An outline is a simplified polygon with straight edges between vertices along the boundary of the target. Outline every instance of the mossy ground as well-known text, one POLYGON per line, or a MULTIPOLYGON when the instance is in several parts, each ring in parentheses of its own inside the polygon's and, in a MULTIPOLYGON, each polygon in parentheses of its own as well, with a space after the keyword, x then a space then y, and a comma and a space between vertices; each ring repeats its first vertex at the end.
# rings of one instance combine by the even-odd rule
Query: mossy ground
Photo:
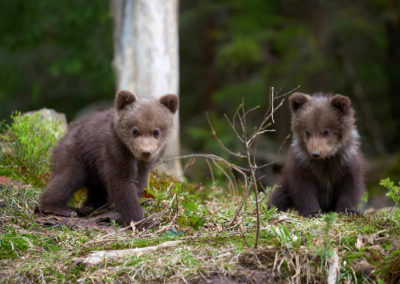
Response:
POLYGON ((226 280, 233 282, 316 282, 323 283, 327 281, 327 272, 333 253, 337 252, 340 263, 339 281, 343 283, 365 282, 396 283, 400 280, 400 214, 397 209, 368 216, 327 215, 312 219, 300 217, 293 212, 284 214, 269 210, 261 203, 261 229, 258 248, 254 249, 256 223, 254 201, 251 197, 236 222, 230 223, 241 200, 241 195, 228 193, 224 188, 210 187, 185 183, 181 184, 167 177, 152 176, 150 190, 156 197, 143 200, 143 206, 147 215, 169 208, 160 220, 160 226, 146 231, 120 230, 119 225, 111 224, 115 231, 111 233, 100 230, 73 229, 64 225, 49 227, 44 227, 36 222, 33 212, 43 188, 34 188, 30 186, 0 185, 0 282, 109 282, 189 282, 206 283, 205 278, 217 281, 226 280), (168 240, 181 240, 182 244, 173 248, 167 248, 139 257, 129 257, 91 267, 74 264, 74 258, 86 256, 90 251, 124 249, 157 245, 168 240))

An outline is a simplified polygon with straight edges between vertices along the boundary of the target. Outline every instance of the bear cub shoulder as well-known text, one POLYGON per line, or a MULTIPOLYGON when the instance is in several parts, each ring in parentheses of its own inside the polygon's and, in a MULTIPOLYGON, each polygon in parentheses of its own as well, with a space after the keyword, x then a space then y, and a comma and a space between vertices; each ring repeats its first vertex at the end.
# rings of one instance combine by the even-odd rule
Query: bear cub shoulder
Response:
POLYGON ((361 198, 365 188, 363 177, 363 158, 360 148, 359 136, 355 125, 354 112, 349 98, 341 95, 330 96, 323 94, 317 94, 313 96, 301 93, 295 93, 290 96, 289 101, 292 118, 292 129, 293 139, 285 166, 277 188, 272 194, 269 206, 274 206, 282 212, 294 207, 302 216, 312 216, 330 211, 343 212, 348 214, 357 213, 361 198))
POLYGON ((145 217, 139 201, 143 189, 146 185, 149 172, 163 153, 168 139, 175 123, 175 113, 178 107, 178 97, 174 95, 165 95, 158 99, 152 98, 139 98, 128 91, 121 91, 116 94, 114 108, 88 116, 69 125, 68 133, 62 138, 53 150, 51 160, 51 176, 50 183, 41 197, 39 209, 45 213, 52 213, 69 216, 74 211, 67 206, 74 192, 83 187, 87 188, 87 196, 84 207, 96 208, 113 203, 120 214, 124 223, 128 225, 132 221, 139 221, 145 217))

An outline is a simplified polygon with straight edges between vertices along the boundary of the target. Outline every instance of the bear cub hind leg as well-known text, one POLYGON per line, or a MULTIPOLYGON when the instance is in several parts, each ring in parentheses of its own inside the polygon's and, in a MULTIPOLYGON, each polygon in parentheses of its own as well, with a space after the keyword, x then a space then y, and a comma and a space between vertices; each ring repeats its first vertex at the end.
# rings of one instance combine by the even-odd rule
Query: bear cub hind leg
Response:
POLYGON ((84 186, 83 172, 78 170, 66 169, 60 173, 54 174, 54 175, 45 191, 42 195, 40 201, 40 211, 47 213, 51 213, 63 216, 71 216, 75 211, 68 207, 68 203, 73 194, 80 188, 84 186))

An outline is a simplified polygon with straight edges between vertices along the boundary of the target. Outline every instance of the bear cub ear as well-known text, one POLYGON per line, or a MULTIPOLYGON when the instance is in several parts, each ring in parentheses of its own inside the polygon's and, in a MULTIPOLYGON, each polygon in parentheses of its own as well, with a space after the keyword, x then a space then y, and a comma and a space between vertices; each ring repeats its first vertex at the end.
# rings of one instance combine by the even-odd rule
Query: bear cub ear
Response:
POLYGON ((338 94, 331 98, 331 105, 333 106, 343 114, 347 114, 349 111, 351 107, 351 101, 348 97, 338 94))
POLYGON ((170 94, 168 94, 163 96, 159 99, 160 103, 167 107, 172 113, 175 113, 177 111, 178 105, 178 98, 176 95, 170 94))
POLYGON ((121 110, 125 108, 126 106, 131 104, 137 100, 135 95, 132 93, 126 90, 122 90, 118 92, 115 99, 115 106, 117 110, 121 110))
POLYGON ((309 96, 303 93, 297 92, 295 93, 294 93, 289 97, 289 101, 290 107, 292 112, 295 112, 305 104, 308 102, 309 98, 309 96))

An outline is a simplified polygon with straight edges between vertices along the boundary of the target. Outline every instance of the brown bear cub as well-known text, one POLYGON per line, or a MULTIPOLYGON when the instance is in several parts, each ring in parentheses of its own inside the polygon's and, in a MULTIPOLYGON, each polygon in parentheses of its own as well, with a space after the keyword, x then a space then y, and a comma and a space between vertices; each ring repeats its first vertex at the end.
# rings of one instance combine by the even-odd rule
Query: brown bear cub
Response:
POLYGON ((292 125, 293 139, 285 166, 278 186, 271 196, 270 206, 275 206, 278 210, 285 211, 290 208, 296 209, 300 215, 310 217, 330 211, 341 212, 349 214, 356 214, 365 188, 363 177, 363 158, 360 148, 359 137, 355 125, 354 112, 349 98, 341 95, 330 96, 322 94, 317 94, 313 96, 301 93, 295 93, 290 96, 289 100, 292 117, 292 125))
POLYGON ((138 221, 144 218, 144 214, 139 202, 143 189, 146 185, 149 172, 162 154, 171 131, 175 123, 175 113, 178 107, 178 97, 174 95, 166 95, 158 99, 150 98, 139 98, 127 91, 119 91, 115 97, 115 108, 88 116, 69 125, 68 132, 59 142, 53 151, 51 161, 51 180, 46 190, 41 196, 39 209, 43 212, 68 216, 75 212, 68 207, 68 203, 74 192, 86 186, 88 194, 84 206, 95 208, 108 204, 114 203, 116 210, 120 213, 124 223, 128 225, 132 221, 138 221))

